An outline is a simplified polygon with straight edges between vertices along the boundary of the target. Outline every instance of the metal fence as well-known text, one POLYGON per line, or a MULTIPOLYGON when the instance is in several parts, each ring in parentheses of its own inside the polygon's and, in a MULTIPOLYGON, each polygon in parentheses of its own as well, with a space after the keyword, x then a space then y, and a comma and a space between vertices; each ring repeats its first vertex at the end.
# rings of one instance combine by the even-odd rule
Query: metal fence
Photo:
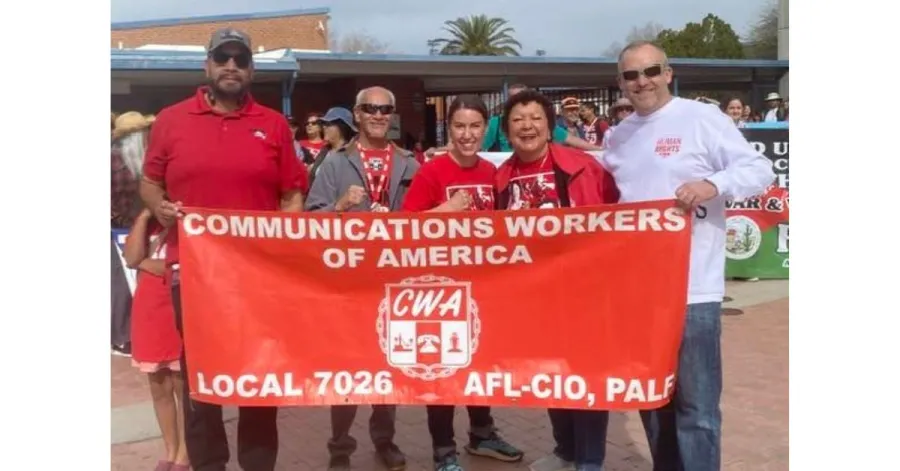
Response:
MULTIPOLYGON (((550 99, 555 105, 558 113, 561 108, 561 103, 564 98, 575 97, 582 103, 594 103, 598 108, 598 114, 602 115, 606 114, 611 106, 621 95, 617 88, 568 89, 552 87, 553 88, 538 88, 538 90, 550 99)), ((446 111, 457 95, 444 95, 440 96, 429 96, 426 103, 435 107, 435 139, 438 145, 445 145, 447 120, 446 111)), ((495 92, 493 93, 476 93, 483 99, 490 113, 497 116, 501 113, 504 101, 503 93, 495 92)))

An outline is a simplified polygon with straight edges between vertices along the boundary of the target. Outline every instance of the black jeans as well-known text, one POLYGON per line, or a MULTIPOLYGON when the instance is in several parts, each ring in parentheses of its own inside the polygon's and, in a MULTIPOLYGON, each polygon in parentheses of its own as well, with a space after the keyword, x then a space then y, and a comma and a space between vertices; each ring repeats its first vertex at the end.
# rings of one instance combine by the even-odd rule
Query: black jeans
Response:
MULTIPOLYGON (((447 405, 439 405, 437 406, 426 406, 428 428, 432 439, 434 458, 439 459, 451 453, 455 453, 456 449, 454 438, 454 430, 453 421, 456 407, 447 405)), ((484 439, 490 438, 494 430, 494 424, 490 407, 480 406, 467 406, 470 424, 470 440, 479 438, 484 439)))
MULTIPOLYGON (((183 377, 186 379, 183 392, 185 440, 191 465, 194 471, 225 471, 227 463, 230 457, 221 406, 197 401, 190 398, 187 380, 189 374, 184 354, 180 360, 183 377)), ((244 471, 274 471, 278 452, 277 407, 240 407, 238 422, 238 462, 244 471)), ((172 297, 178 331, 182 335, 182 315, 180 291, 177 271, 172 281, 172 297)))
MULTIPOLYGON (((331 406, 331 416, 332 436, 327 445, 329 452, 332 456, 349 456, 357 449, 357 440, 349 434, 358 409, 357 405, 331 406)), ((395 432, 396 405, 373 405, 369 423, 370 437, 376 449, 381 449, 392 445, 395 432)))

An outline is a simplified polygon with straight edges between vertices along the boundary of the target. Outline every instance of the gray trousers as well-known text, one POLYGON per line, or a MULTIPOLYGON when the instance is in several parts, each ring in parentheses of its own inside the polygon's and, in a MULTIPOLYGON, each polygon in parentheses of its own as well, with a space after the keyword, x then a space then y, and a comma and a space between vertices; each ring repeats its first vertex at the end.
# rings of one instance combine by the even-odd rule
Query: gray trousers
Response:
POLYGON ((112 254, 111 265, 111 337, 112 345, 122 346, 130 341, 132 296, 118 251, 115 242, 111 240, 111 250, 112 254))

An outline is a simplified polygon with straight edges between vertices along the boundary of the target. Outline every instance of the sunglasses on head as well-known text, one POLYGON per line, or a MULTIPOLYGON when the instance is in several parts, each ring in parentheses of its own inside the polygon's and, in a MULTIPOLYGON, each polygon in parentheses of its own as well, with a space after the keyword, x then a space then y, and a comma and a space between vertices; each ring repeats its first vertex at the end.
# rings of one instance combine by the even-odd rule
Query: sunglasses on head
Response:
POLYGON ((631 81, 636 80, 642 75, 648 78, 653 78, 658 76, 662 74, 664 69, 663 65, 657 64, 648 67, 642 70, 627 70, 622 72, 621 75, 624 80, 631 81))
POLYGON ((385 105, 365 104, 361 104, 357 106, 360 110, 367 114, 375 115, 379 112, 383 115, 388 115, 393 114, 395 109, 394 105, 385 105))
POLYGON ((251 55, 243 52, 231 53, 220 50, 216 50, 211 55, 212 59, 216 64, 221 66, 227 64, 232 58, 236 66, 240 69, 245 69, 249 67, 252 61, 251 55))

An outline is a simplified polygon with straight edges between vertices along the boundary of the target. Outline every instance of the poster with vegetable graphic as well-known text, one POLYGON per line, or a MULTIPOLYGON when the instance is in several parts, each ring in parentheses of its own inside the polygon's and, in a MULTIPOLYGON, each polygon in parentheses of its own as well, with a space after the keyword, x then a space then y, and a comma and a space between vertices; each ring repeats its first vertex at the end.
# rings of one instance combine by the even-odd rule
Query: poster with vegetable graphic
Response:
POLYGON ((789 129, 743 129, 744 135, 750 143, 771 160, 777 179, 762 195, 742 201, 729 202, 727 206, 726 233, 726 276, 732 278, 789 279, 789 129))

